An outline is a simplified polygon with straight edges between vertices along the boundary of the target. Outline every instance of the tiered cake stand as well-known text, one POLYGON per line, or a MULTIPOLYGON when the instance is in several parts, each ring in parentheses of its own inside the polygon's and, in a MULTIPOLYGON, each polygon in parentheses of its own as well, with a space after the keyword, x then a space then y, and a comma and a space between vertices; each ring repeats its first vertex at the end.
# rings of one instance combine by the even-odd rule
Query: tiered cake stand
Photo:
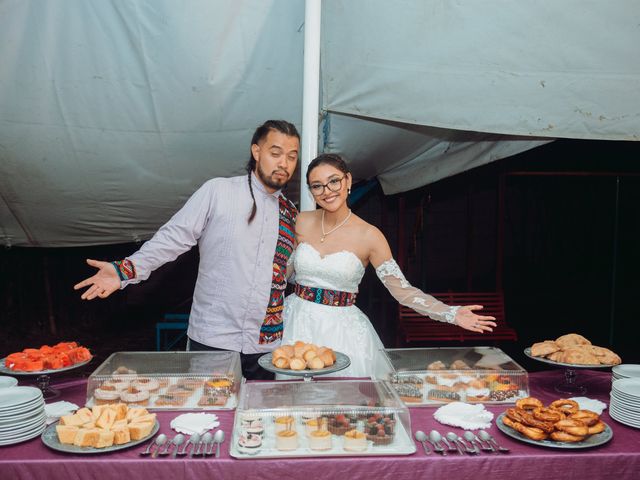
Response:
POLYGON ((578 382, 578 376, 577 371, 584 369, 595 369, 610 368, 614 366, 605 364, 595 365, 573 364, 558 362, 541 357, 532 356, 530 347, 526 347, 524 351, 525 356, 537 361, 559 367, 564 369, 564 377, 562 381, 554 386, 555 391, 563 394, 575 396, 583 395, 587 392, 587 388, 578 382))
POLYGON ((18 371, 9 369, 5 365, 5 357, 0 360, 0 374, 4 374, 12 376, 36 376, 35 385, 41 390, 45 400, 56 398, 60 395, 60 391, 50 387, 50 375, 78 368, 83 366, 90 362, 92 359, 77 363, 73 365, 53 370, 29 371, 18 371))

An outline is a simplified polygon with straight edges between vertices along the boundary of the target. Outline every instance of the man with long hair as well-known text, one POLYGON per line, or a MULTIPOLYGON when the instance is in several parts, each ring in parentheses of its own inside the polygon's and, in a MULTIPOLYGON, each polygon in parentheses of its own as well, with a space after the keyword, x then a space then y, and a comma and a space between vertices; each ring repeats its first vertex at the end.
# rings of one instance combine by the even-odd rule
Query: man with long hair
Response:
POLYGON ((286 277, 286 266, 294 244, 294 226, 298 210, 280 191, 292 177, 297 164, 300 147, 299 133, 294 125, 282 120, 269 120, 255 130, 251 143, 251 153, 246 175, 208 180, 164 226, 136 252, 122 260, 109 262, 86 259, 89 265, 98 269, 97 273, 75 285, 74 289, 88 288, 82 293, 81 299, 106 298, 117 290, 147 279, 154 270, 176 258, 197 243, 200 251, 200 260, 188 328, 188 350, 229 350, 241 352, 243 375, 250 379, 272 378, 271 374, 257 365, 258 357, 279 345, 282 334, 282 314, 286 277))

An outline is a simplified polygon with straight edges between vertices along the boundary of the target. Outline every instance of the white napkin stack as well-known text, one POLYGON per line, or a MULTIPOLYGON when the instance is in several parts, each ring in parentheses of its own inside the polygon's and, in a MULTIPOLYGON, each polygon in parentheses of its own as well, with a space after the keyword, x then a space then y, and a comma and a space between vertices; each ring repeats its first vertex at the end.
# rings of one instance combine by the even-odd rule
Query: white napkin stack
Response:
POLYGON ((485 409, 484 405, 480 404, 470 404, 462 402, 452 402, 437 409, 433 416, 439 423, 462 428, 466 430, 470 430, 490 428, 494 415, 493 413, 485 409))
POLYGON ((45 404, 46 423, 50 424, 58 420, 59 417, 69 414, 77 410, 79 406, 73 403, 65 401, 52 402, 54 403, 45 404))
POLYGON ((172 420, 170 424, 171 428, 178 432, 188 435, 192 435, 196 433, 203 435, 207 431, 217 427, 220 425, 217 415, 213 414, 197 413, 188 413, 180 415, 172 420))
POLYGON ((588 410, 600 415, 607 407, 606 403, 598 400, 585 397, 573 397, 569 400, 573 400, 578 403, 580 410, 588 410))

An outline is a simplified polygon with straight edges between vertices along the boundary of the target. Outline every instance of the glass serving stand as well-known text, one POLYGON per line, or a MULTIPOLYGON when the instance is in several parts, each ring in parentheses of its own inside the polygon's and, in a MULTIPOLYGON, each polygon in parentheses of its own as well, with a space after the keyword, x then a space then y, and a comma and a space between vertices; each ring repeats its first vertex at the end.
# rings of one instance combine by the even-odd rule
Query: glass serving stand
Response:
POLYGON ((524 351, 525 356, 537 361, 559 367, 564 369, 564 373, 563 380, 554 386, 555 392, 574 396, 583 395, 587 392, 587 388, 578 382, 578 371, 584 369, 595 369, 610 368, 614 365, 601 364, 597 365, 573 364, 558 362, 541 357, 536 357, 531 354, 531 348, 527 347, 524 351))
POLYGON ((56 398, 60 395, 60 390, 50 387, 51 375, 54 374, 71 370, 81 367, 89 363, 93 358, 63 368, 52 370, 28 371, 18 371, 10 369, 5 366, 5 357, 0 360, 0 373, 15 376, 25 376, 36 377, 35 384, 41 391, 45 400, 56 398))
POLYGON ((274 373, 298 377, 303 377, 304 381, 311 381, 314 376, 320 376, 340 371, 345 369, 350 366, 350 360, 348 356, 340 352, 334 352, 336 356, 336 359, 334 364, 328 367, 320 369, 316 369, 294 370, 275 367, 272 362, 272 353, 270 352, 258 358, 259 365, 266 370, 274 373))

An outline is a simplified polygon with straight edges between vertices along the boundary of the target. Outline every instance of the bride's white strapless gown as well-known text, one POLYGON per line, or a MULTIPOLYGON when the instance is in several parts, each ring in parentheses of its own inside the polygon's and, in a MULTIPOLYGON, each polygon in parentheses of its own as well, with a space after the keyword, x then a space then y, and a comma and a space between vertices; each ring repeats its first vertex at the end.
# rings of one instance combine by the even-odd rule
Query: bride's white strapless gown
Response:
MULTIPOLYGON (((299 340, 321 346, 326 346, 350 356, 351 364, 349 368, 329 375, 341 377, 370 377, 374 376, 379 349, 385 348, 366 315, 357 306, 341 307, 324 305, 311 302, 292 294, 285 299, 283 316, 284 328, 282 344, 292 344, 299 340)), ((342 251, 322 256, 314 247, 307 243, 300 243, 293 254, 293 261, 296 283, 306 286, 355 293, 365 272, 365 268, 358 256, 349 251, 342 251)))

